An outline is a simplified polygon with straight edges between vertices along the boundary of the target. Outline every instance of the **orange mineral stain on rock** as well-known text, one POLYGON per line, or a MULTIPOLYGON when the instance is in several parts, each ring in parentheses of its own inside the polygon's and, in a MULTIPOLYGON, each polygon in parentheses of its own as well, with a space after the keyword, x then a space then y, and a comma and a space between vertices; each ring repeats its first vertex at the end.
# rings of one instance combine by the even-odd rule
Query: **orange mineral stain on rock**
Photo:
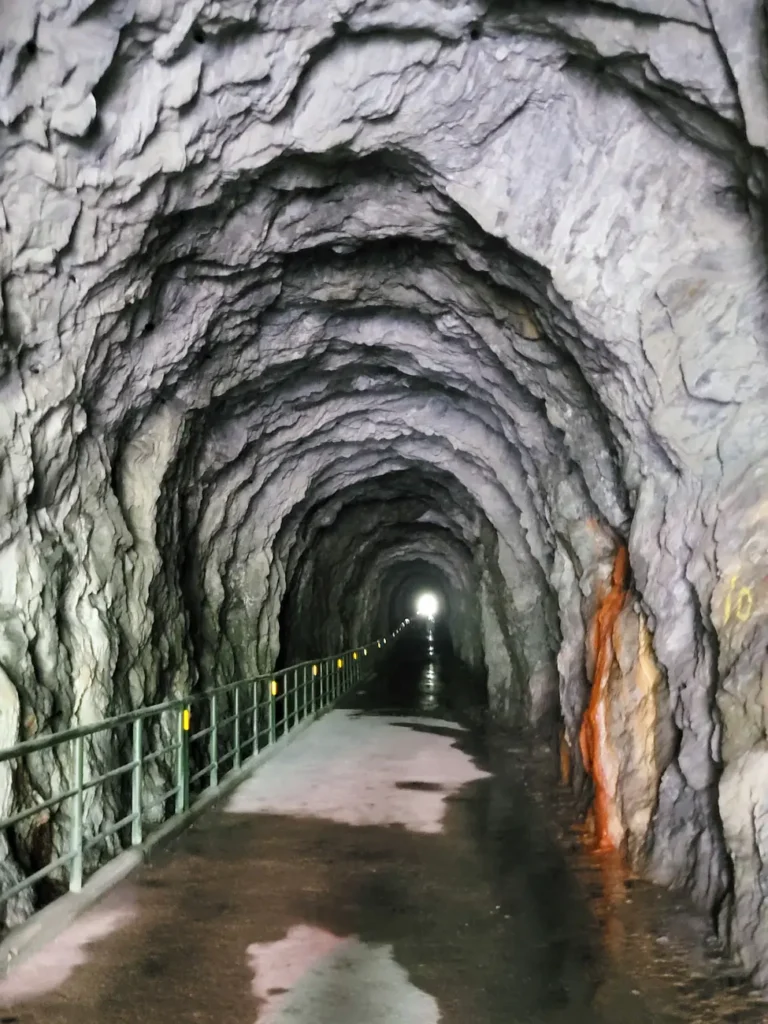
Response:
POLYGON ((613 631, 626 599, 629 563, 627 546, 622 545, 616 553, 610 586, 600 599, 590 635, 594 646, 594 669, 590 701, 584 715, 580 732, 580 747, 585 768, 592 778, 595 791, 593 810, 595 837, 598 848, 602 850, 617 849, 624 831, 613 801, 607 768, 609 752, 607 721, 608 688, 610 673, 614 660, 613 631))

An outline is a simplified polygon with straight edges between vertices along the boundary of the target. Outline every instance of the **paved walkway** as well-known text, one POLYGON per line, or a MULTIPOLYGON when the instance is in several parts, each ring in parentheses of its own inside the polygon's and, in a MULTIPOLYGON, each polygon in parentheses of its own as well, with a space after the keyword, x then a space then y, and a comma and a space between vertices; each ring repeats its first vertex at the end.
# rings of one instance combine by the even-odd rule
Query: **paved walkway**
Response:
MULTIPOLYGON (((207 815, 156 860, 133 876, 59 939, 0 984, 0 1021, 39 1024, 353 1024, 494 1024, 614 1021, 621 1024, 693 1019, 665 1013, 637 987, 643 983, 606 963, 594 918, 580 888, 547 833, 545 819, 521 791, 490 775, 471 753, 467 735, 457 723, 432 711, 417 715, 382 710, 369 692, 356 697, 357 706, 332 712, 248 780, 223 807, 207 815)), ((421 676, 422 707, 435 706, 439 681, 433 670, 421 676)))

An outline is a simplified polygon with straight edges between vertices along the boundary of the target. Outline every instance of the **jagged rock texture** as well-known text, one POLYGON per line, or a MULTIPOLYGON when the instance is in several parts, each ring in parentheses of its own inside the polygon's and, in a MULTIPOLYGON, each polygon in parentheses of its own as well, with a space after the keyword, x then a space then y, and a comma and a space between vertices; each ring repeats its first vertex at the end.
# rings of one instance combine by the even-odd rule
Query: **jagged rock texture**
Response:
MULTIPOLYGON (((612 636, 605 713, 612 796, 629 855, 656 879, 689 888, 765 984, 768 980, 766 662, 768 405, 764 216, 768 133, 764 8, 757 0, 616 0, 606 3, 445 0, 186 0, 5 0, 0 11, 0 192, 2 340, 0 359, 0 739, 2 744, 271 668, 275 660, 343 647, 380 631, 420 582, 440 589, 456 650, 470 667, 486 671, 491 711, 508 722, 563 729, 577 779, 583 776, 578 739, 595 665, 590 639, 620 544, 628 544, 630 586, 612 636)), ((68 766, 37 758, 25 784, 42 795, 68 766)), ((11 805, 10 775, 0 777, 1 809, 11 805)), ((47 844, 55 848, 66 822, 52 821, 47 844)), ((88 819, 117 813, 102 800, 88 819)))

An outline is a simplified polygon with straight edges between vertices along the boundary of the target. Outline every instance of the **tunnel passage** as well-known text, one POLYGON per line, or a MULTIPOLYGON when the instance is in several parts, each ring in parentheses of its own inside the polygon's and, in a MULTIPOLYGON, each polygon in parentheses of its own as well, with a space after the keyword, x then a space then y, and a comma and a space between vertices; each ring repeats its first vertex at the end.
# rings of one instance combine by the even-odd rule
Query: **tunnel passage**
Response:
POLYGON ((280 541, 291 547, 286 560, 286 589, 280 613, 281 636, 280 661, 289 664, 309 658, 318 650, 344 650, 364 642, 367 638, 388 634, 415 613, 415 599, 420 592, 431 587, 441 594, 441 643, 477 677, 484 672, 480 594, 481 575, 494 563, 488 543, 491 533, 484 515, 465 489, 455 486, 446 472, 406 469, 371 475, 361 483, 334 490, 333 495, 313 506, 305 505, 286 521, 280 541))
MULTIPOLYGON (((560 732, 565 777, 594 785, 606 840, 656 880, 689 888, 764 983, 768 978, 765 842, 765 643, 768 549, 764 220, 768 116, 761 56, 765 33, 756 0, 623 0, 606 4, 378 2, 262 5, 160 0, 154 4, 6 2, 0 13, 1 230, 0 474, 0 740, 5 744, 254 672, 361 637, 390 612, 401 566, 428 562, 444 578, 454 647, 486 677, 490 712, 501 722, 560 732)), ((63 811, 13 840, 14 850, 61 849, 68 825, 63 811)), ((42 755, 25 768, 23 787, 45 799, 53 767, 42 755)), ((1 778, 2 813, 14 804, 10 777, 1 778)), ((91 806, 98 820, 119 818, 119 806, 91 806)), ((17 877, 17 857, 6 856, 2 871, 17 877)))

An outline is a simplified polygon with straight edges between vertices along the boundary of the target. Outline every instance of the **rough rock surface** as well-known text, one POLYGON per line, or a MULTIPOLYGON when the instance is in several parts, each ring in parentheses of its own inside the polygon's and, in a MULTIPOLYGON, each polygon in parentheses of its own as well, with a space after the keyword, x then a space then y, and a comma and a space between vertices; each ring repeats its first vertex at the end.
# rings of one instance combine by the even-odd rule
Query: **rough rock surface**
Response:
MULTIPOLYGON (((768 135, 764 9, 759 0, 623 0, 584 2, 477 0, 4 0, 0 14, 0 744, 272 667, 276 659, 364 640, 424 581, 441 589, 458 653, 486 671, 492 711, 509 721, 563 729, 579 774, 579 733, 592 682, 589 638, 619 546, 628 545, 630 578, 606 712, 606 749, 617 750, 611 785, 628 849, 656 878, 689 888, 768 984, 768 879, 765 771, 768 566, 768 387, 764 221, 768 135), (662 753, 639 770, 643 749, 662 753)), ((20 837, 3 870, 12 875, 62 843, 65 811, 20 837)), ((25 770, 24 792, 42 795, 72 766, 39 757, 25 770)), ((118 813, 117 793, 88 807, 90 824, 118 813)), ((0 814, 12 804, 11 780, 0 774, 0 814)))

